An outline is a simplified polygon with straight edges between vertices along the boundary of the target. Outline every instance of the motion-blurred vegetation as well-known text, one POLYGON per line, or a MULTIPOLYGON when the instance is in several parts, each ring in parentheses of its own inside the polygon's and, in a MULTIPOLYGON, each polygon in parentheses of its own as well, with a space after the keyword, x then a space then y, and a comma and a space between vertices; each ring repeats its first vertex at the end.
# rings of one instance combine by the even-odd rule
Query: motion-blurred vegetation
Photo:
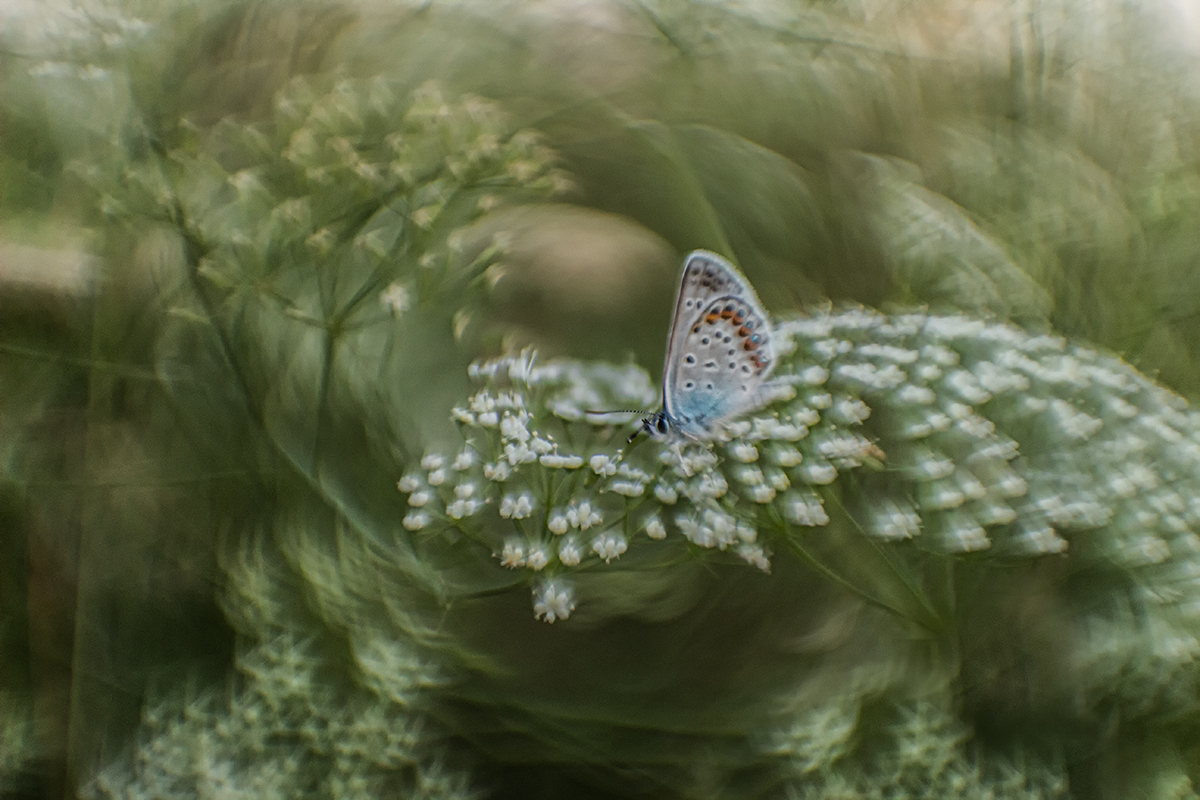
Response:
POLYGON ((864 2, 633 0, 408 3, 96 0, 13 8, 0 15, 0 590, 0 797, 1194 797, 1200 768, 1200 421, 1184 399, 1200 397, 1200 30, 1184 4, 1083 0, 864 2), (733 427, 734 442, 679 453, 648 442, 624 449, 626 430, 588 423, 584 409, 651 407, 681 254, 697 247, 734 258, 777 318, 790 396, 733 427))

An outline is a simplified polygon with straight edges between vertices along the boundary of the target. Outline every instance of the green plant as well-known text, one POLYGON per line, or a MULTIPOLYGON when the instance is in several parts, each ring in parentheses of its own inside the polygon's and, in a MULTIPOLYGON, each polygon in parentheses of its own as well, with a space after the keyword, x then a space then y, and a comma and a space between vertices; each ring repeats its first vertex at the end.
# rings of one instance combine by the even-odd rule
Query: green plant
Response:
POLYGON ((463 797, 1188 796, 1196 773, 1197 416, 1175 391, 1193 393, 1190 263, 1196 205, 1192 103, 1148 77, 1188 61, 1150 48, 1135 15, 1113 13, 1079 35, 1040 26, 1058 7, 1011 11, 1011 49, 919 55, 924 6, 896 6, 873 17, 828 3, 746 8, 690 1, 619 5, 603 34, 521 8, 425 7, 380 13, 351 4, 288 6, 231 2, 96 18, 97 37, 63 41, 44 63, 4 71, 4 120, 20 119, 22 136, 0 142, 6 222, 31 197, 96 248, 96 278, 87 297, 24 300, 3 331, 4 427, 5 583, 0 602, 7 698, 3 773, 66 773, 86 796, 278 795, 463 797), (778 321, 778 395, 713 446, 624 443, 629 427, 584 411, 655 405, 655 382, 636 363, 657 363, 678 251, 704 245, 739 260, 778 321), (70 696, 60 732, 31 711, 70 696))

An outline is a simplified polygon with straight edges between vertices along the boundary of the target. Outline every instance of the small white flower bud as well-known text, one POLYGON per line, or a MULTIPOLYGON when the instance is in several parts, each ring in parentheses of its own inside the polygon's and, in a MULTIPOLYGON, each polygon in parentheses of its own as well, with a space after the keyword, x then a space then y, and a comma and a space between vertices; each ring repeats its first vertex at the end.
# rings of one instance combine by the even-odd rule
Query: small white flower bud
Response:
POLYGON ((500 556, 502 565, 509 568, 515 568, 523 566, 526 560, 524 544, 516 540, 509 540, 505 544, 502 552, 500 556))
POLYGON ((652 515, 645 521, 645 528, 648 538, 659 540, 666 538, 667 532, 664 524, 658 515, 652 515))
POLYGON ((547 522, 547 528, 553 533, 557 535, 565 534, 569 527, 569 521, 566 515, 560 512, 556 512, 551 514, 547 522))
POLYGON ((425 527, 430 523, 431 519, 428 513, 421 511, 412 511, 404 517, 402 523, 404 528, 410 531, 416 531, 425 527))
POLYGON ((574 537, 568 537, 561 541, 558 550, 559 559, 562 564, 569 567, 578 565, 581 561, 582 557, 582 553, 578 543, 574 537))

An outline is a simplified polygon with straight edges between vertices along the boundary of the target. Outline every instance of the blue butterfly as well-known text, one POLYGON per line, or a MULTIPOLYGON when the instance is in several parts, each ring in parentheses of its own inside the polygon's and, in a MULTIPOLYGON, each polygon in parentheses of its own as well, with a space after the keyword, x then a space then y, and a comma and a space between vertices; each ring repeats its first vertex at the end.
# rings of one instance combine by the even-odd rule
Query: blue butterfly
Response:
POLYGON ((717 436, 723 423, 763 405, 766 381, 773 367, 772 331, 765 311, 747 279, 732 264, 714 253, 698 250, 688 255, 683 266, 674 313, 668 338, 663 378, 663 409, 643 419, 640 428, 630 437, 630 441, 643 432, 657 439, 679 436, 702 441, 717 436))

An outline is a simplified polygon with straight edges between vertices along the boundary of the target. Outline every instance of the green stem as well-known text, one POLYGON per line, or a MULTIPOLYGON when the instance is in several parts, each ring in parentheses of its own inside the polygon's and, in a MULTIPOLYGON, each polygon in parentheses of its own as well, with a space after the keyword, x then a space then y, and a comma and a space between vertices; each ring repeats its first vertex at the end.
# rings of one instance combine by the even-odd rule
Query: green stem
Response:
POLYGON ((870 594, 839 574, 816 558, 803 547, 792 537, 785 534, 784 538, 790 548, 808 564, 826 578, 870 604, 887 611, 901 618, 923 624, 916 620, 913 620, 900 609, 870 594))
POLYGON ((867 532, 849 512, 836 494, 832 492, 826 492, 826 496, 837 508, 841 512, 841 516, 846 519, 868 544, 897 579, 907 592, 917 603, 933 622, 940 621, 940 615, 923 592, 912 582, 908 576, 885 551, 879 542, 867 532))

